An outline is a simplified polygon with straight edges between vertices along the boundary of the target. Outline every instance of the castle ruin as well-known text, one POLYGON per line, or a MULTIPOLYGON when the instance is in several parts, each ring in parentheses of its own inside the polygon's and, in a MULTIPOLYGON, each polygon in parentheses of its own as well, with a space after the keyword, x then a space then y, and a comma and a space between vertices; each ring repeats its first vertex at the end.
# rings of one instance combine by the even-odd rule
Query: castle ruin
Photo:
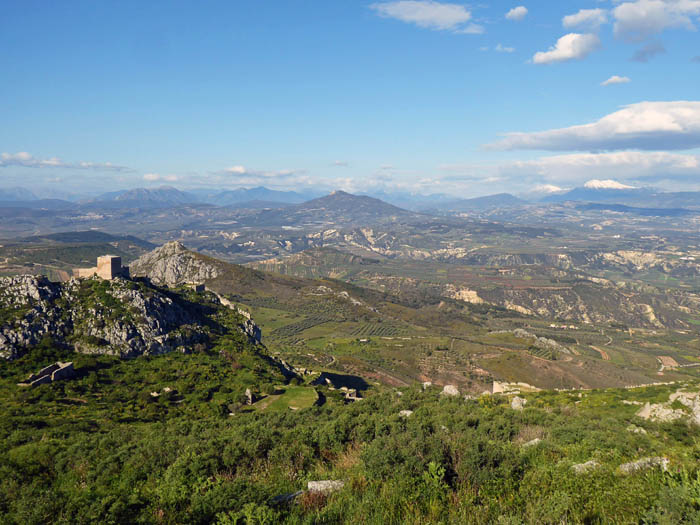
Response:
POLYGON ((97 258, 97 267, 87 268, 77 268, 73 269, 73 273, 74 277, 83 278, 88 278, 96 275, 106 280, 111 280, 117 277, 129 278, 129 267, 123 267, 121 263, 121 256, 105 255, 97 258))

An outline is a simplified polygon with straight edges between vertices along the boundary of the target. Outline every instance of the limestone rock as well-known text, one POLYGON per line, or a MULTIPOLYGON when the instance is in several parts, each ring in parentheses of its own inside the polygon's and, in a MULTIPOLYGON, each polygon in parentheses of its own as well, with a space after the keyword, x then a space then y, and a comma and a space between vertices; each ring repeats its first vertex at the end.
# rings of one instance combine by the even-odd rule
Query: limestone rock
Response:
POLYGON ((596 469, 600 467, 600 464, 594 460, 590 460, 584 463, 571 465, 572 470, 577 474, 582 474, 587 473, 596 469))
POLYGON ((174 286, 192 282, 201 283, 219 276, 219 270, 216 265, 205 257, 190 251, 180 242, 172 241, 142 256, 130 265, 130 271, 132 276, 148 277, 154 284, 174 286))
POLYGON ((524 406, 527 404, 527 400, 518 396, 516 396, 512 399, 511 404, 511 408, 514 410, 523 410, 524 406))
POLYGON ((536 438, 523 444, 522 446, 528 448, 526 447, 530 447, 538 445, 542 440, 540 438, 536 438))
POLYGON ((445 385, 441 393, 441 395, 454 397, 460 395, 460 393, 457 387, 453 385, 445 385))
MULTIPOLYGON (((0 327, 0 359, 16 359, 48 337, 56 346, 72 347, 82 353, 116 355, 122 357, 161 354, 176 350, 185 351, 195 345, 208 342, 208 336, 197 313, 185 309, 168 296, 155 289, 118 277, 107 282, 97 277, 83 280, 73 279, 61 284, 53 283, 42 277, 21 276, 0 279, 0 307, 16 312, 16 317, 0 327)), ((249 331, 255 336, 257 327, 249 327, 249 331)))
POLYGON ((344 487, 345 482, 341 480, 323 480, 319 481, 308 481, 307 488, 310 493, 325 493, 325 494, 333 492, 340 490, 344 487))
POLYGON ((250 388, 247 388, 245 392, 246 402, 247 405, 251 405, 256 401, 255 396, 251 390, 250 388))
POLYGON ((669 460, 664 457, 648 457, 632 462, 627 463, 620 465, 620 471, 625 474, 629 474, 648 469, 658 467, 664 471, 668 471, 669 460))
POLYGON ((413 413, 413 411, 411 410, 402 410, 399 412, 399 416, 405 418, 406 418, 410 417, 413 413))
POLYGON ((632 424, 625 429, 628 431, 632 433, 641 434, 647 434, 647 432, 645 429, 632 424))

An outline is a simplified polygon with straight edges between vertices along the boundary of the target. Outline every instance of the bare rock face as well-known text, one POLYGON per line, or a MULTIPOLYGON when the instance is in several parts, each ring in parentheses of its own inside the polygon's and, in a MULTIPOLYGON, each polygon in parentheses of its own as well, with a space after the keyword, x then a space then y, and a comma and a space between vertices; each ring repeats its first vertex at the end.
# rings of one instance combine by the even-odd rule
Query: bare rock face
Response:
POLYGON ((684 420, 696 425, 700 425, 700 392, 690 392, 680 389, 670 395, 668 402, 655 404, 647 403, 635 414, 639 417, 653 421, 669 422, 676 420, 684 420), (676 408, 672 408, 675 402, 680 403, 686 409, 676 408))
POLYGON ((0 320, 0 359, 15 359, 48 337, 57 346, 72 347, 78 352, 133 357, 144 354, 160 354, 207 341, 206 330, 200 326, 199 320, 167 296, 153 289, 119 278, 106 282, 97 277, 85 280, 74 279, 63 284, 54 284, 42 277, 22 276, 0 279, 0 306, 4 315, 0 320))
POLYGON ((11 307, 28 306, 32 304, 53 299, 58 295, 60 288, 57 284, 53 283, 43 276, 24 275, 14 277, 0 278, 0 306, 7 307, 11 307))
POLYGON ((204 257, 190 251, 180 242, 172 241, 142 256, 130 265, 130 274, 135 277, 148 277, 154 284, 174 286, 190 282, 200 283, 215 278, 219 275, 219 271, 215 265, 211 263, 204 257))

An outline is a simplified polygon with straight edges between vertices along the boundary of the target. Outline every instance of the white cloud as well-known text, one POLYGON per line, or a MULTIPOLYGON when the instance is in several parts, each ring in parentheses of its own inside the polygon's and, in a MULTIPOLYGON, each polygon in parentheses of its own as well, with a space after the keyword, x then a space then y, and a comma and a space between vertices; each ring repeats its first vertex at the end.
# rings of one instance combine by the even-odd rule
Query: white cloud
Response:
POLYGON ((305 170, 288 169, 274 170, 256 170, 247 168, 241 165, 236 165, 217 171, 211 173, 212 175, 219 176, 229 176, 233 175, 237 177, 237 180, 243 180, 258 181, 276 179, 286 179, 301 175, 305 173, 305 170))
POLYGON ((518 6, 511 9, 506 13, 505 18, 509 20, 519 21, 525 18, 528 13, 528 9, 524 6, 518 6))
POLYGON ((147 173, 143 175, 143 180, 150 182, 162 181, 171 182, 175 182, 180 179, 178 176, 173 174, 163 175, 155 173, 147 173))
POLYGON ((248 172, 248 171, 245 167, 240 165, 236 165, 225 169, 223 171, 230 174, 244 174, 248 172))
POLYGON ((630 83, 631 81, 630 77, 623 76, 613 75, 606 80, 600 83, 601 86, 607 86, 611 85, 620 84, 630 83))
POLYGON ((533 57, 532 61, 536 64, 546 64, 584 58, 600 46, 600 40, 596 34, 587 34, 571 33, 560 37, 555 45, 545 52, 537 52, 533 57))
POLYGON ((501 174, 512 177, 535 176, 549 183, 560 184, 564 183, 579 184, 590 180, 592 174, 603 179, 628 180, 637 180, 644 177, 657 176, 700 174, 700 158, 695 156, 660 152, 647 152, 626 151, 609 153, 581 153, 543 157, 534 160, 518 161, 501 166, 499 170, 501 174))
POLYGON ((437 2, 432 0, 399 0, 397 1, 383 2, 371 4, 370 8, 383 17, 396 19, 406 23, 411 23, 421 27, 436 30, 456 30, 463 24, 471 20, 472 16, 470 11, 466 9, 463 5, 437 2))
POLYGON ((508 53, 512 53, 516 50, 515 49, 514 47, 510 47, 504 46, 501 43, 497 44, 494 50, 498 52, 508 53))
POLYGON ((349 163, 350 162, 346 161, 337 160, 332 163, 332 166, 337 167, 349 167, 349 163))
POLYGON ((608 21, 608 15, 606 10, 598 8, 596 9, 580 9, 577 13, 563 17, 562 21, 563 27, 571 29, 576 28, 583 29, 587 31, 598 31, 600 27, 608 21))
POLYGON ((670 102, 643 102, 629 105, 620 110, 610 114, 593 123, 539 132, 524 133, 520 132, 506 134, 504 139, 488 146, 489 149, 510 150, 523 149, 561 151, 603 151, 631 149, 652 150, 679 150, 700 147, 700 101, 672 101, 670 102))
POLYGON ((614 31, 616 36, 625 40, 634 42, 644 40, 667 29, 676 28, 691 30, 695 28, 691 17, 700 15, 700 0, 637 0, 622 3, 613 10, 615 20, 614 31))
POLYGON ((133 171, 129 168, 108 163, 81 162, 69 163, 55 157, 47 159, 39 159, 26 152, 19 152, 14 154, 8 153, 4 153, 0 154, 0 167, 4 167, 15 166, 29 168, 54 168, 73 169, 103 171, 133 171))

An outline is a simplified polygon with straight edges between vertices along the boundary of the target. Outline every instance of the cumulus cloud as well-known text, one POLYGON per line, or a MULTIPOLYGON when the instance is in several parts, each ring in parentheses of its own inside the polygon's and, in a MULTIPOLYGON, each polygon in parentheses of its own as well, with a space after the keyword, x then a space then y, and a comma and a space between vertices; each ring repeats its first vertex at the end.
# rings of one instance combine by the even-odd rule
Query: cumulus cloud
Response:
POLYGON ((524 6, 518 6, 511 9, 506 13, 505 18, 509 20, 519 21, 525 18, 528 13, 528 9, 524 6))
POLYGON ((615 20, 614 32, 617 37, 633 42, 642 41, 667 29, 676 28, 691 30, 696 29, 692 19, 700 14, 700 0, 637 0, 622 3, 613 9, 613 15, 615 20))
POLYGON ((164 181, 165 182, 177 182, 180 178, 179 176, 172 174, 163 175, 156 173, 147 173, 143 175, 143 179, 148 182, 164 181))
POLYGON ((630 77, 623 76, 613 75, 606 80, 600 83, 601 86, 607 86, 611 85, 620 84, 630 83, 631 81, 630 77))
POLYGON ((12 153, 4 153, 0 154, 0 167, 18 166, 28 168, 53 168, 74 169, 104 171, 133 171, 129 168, 108 163, 80 162, 66 162, 56 157, 45 159, 39 159, 26 152, 12 153))
POLYGON ((500 43, 495 46, 494 50, 498 52, 507 53, 513 53, 516 49, 513 47, 504 46, 500 43))
POLYGON ((700 147, 700 101, 672 101, 670 102, 643 102, 629 105, 593 123, 539 132, 523 133, 519 132, 507 134, 504 139, 488 146, 489 149, 508 150, 524 149, 558 151, 603 151, 631 149, 652 150, 679 150, 700 147))
POLYGON ((546 64, 584 58, 597 49, 600 45, 600 40, 597 35, 588 33, 584 34, 574 33, 570 33, 559 38, 556 44, 547 51, 543 52, 537 52, 533 57, 532 61, 536 64, 546 64))
POLYGON ((659 54, 662 54, 666 52, 666 50, 662 43, 654 41, 656 42, 651 42, 638 50, 635 53, 631 58, 632 61, 647 63, 650 59, 659 54))
POLYGON ((598 8, 596 9, 580 9, 577 13, 563 17, 562 23, 565 28, 572 29, 576 28, 591 32, 598 31, 600 27, 608 21, 608 14, 606 10, 598 8))
MULTIPOLYGON (((391 18, 416 25, 420 27, 435 30, 457 30, 472 18, 471 12, 462 5, 449 3, 443 3, 431 0, 397 0, 399 1, 382 2, 371 4, 370 8, 382 17, 391 18)), ((465 32, 470 28, 468 27, 461 30, 465 32)))

